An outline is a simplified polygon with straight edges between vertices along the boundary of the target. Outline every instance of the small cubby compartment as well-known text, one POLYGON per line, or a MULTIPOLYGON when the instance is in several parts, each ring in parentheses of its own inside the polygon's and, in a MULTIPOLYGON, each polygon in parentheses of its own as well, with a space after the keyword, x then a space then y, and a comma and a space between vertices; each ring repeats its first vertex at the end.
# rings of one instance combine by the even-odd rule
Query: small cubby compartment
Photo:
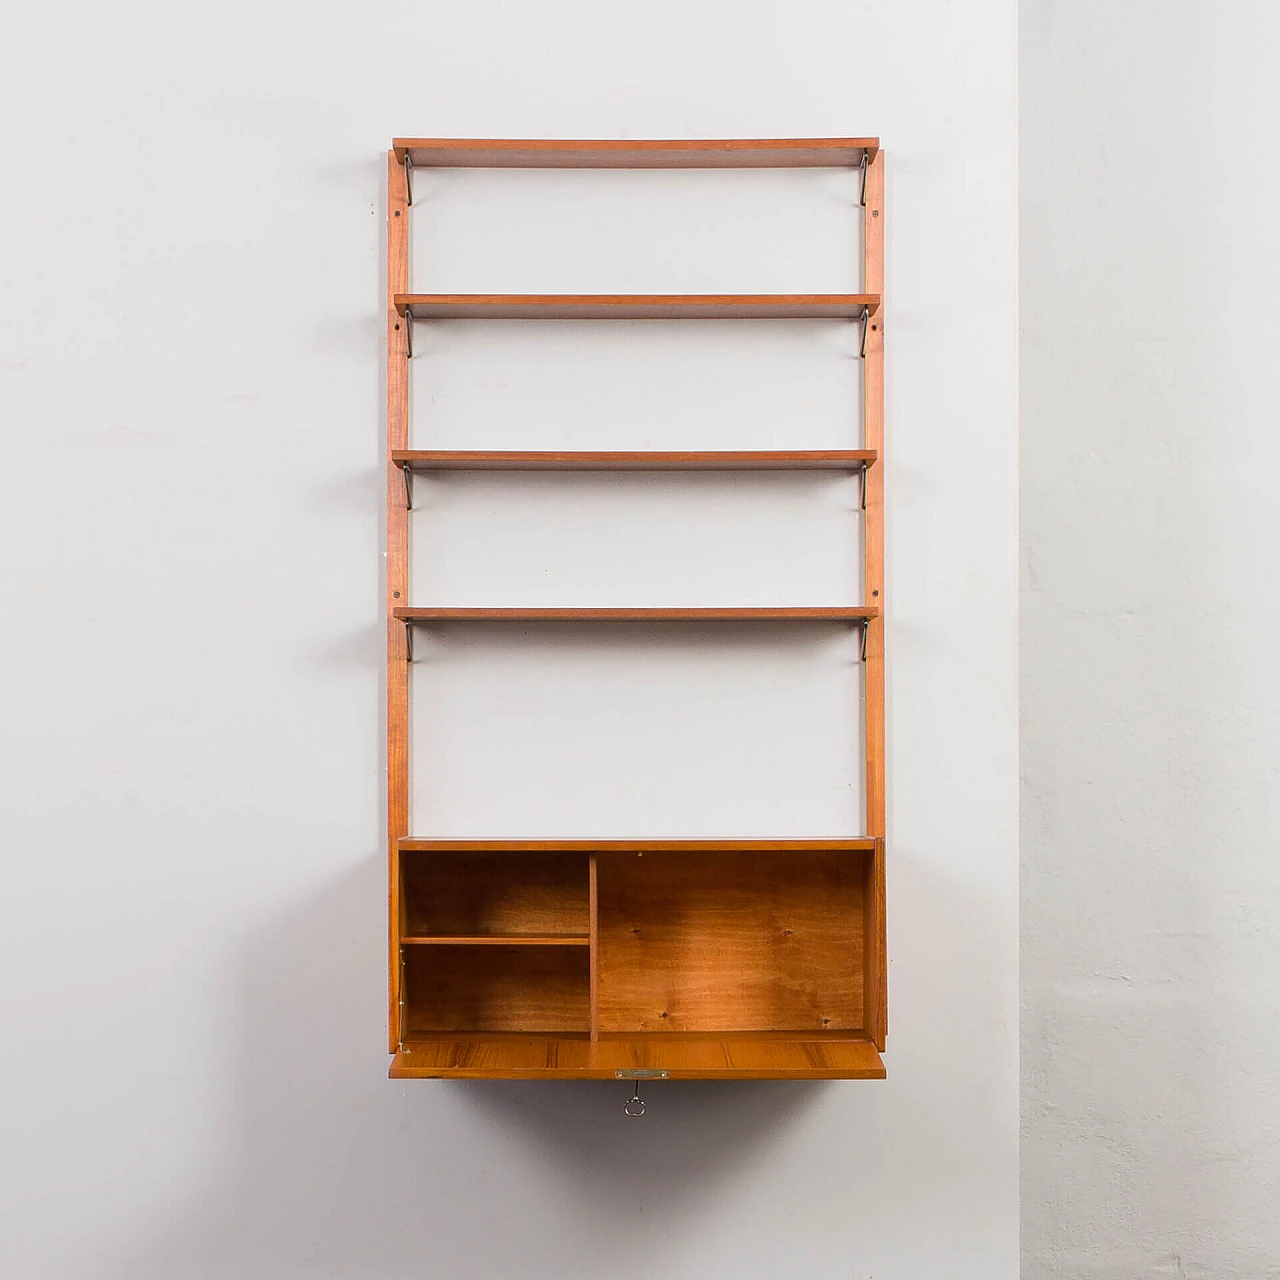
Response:
POLYGON ((727 851, 617 853, 598 859, 598 1034, 760 1032, 832 1033, 861 1031, 867 1024, 864 1001, 869 914, 874 902, 874 854, 861 850, 749 852, 727 851))
POLYGON ((590 1034, 589 953, 587 946, 447 945, 404 947, 404 1036, 437 1032, 493 1033, 504 1032, 590 1034))
POLYGON ((403 935, 404 939, 473 938, 477 940, 522 939, 541 941, 553 938, 573 939, 586 946, 589 930, 589 877, 587 853, 486 851, 482 852, 401 853, 403 935))

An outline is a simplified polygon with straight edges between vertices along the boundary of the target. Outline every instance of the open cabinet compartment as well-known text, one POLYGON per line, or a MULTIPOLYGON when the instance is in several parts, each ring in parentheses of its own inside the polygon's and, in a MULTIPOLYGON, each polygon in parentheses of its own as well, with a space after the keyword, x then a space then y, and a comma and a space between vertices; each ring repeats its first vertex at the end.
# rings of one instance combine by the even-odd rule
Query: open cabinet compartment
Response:
POLYGON ((560 930, 586 918, 588 943, 506 944, 503 934, 478 934, 469 942, 416 945, 403 945, 403 1034, 392 1068, 393 1077, 609 1078, 637 1073, 675 1078, 881 1078, 885 1072, 872 1033, 882 980, 880 959, 882 843, 850 840, 812 848, 656 847, 554 852, 401 853, 405 920, 450 929, 497 923, 526 930, 533 923, 560 930))
POLYGON ((599 860, 598 950, 599 1034, 746 1032, 757 1033, 864 1031, 863 1011, 865 911, 871 880, 872 854, 860 852, 714 852, 610 854, 599 860))
POLYGON ((404 1033, 407 1041, 419 1032, 532 1032, 589 1035, 589 949, 577 946, 451 945, 404 948, 404 1033))
POLYGON ((407 942, 431 943, 441 939, 462 938, 496 943, 505 938, 530 942, 576 941, 586 946, 589 935, 589 861, 586 853, 569 852, 530 853, 513 851, 401 853, 403 921, 402 938, 407 942))
POLYGON ((590 892, 588 855, 577 852, 401 852, 402 1038, 418 1032, 533 1032, 588 1035, 590 1028, 590 892))

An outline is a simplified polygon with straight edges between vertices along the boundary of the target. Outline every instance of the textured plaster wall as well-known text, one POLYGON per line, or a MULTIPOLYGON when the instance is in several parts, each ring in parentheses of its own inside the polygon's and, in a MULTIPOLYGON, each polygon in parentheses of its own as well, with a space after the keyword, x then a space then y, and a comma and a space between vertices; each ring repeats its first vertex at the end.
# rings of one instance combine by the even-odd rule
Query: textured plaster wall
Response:
POLYGON ((1274 59, 1280 16, 1267 4, 1023 1, 1020 69, 1023 347, 1021 701, 1023 772, 1023 1277, 1136 1280, 1151 1276, 1251 1280, 1280 1275, 1280 810, 1280 703, 1277 488, 1280 460, 1275 369, 1280 336, 1276 147, 1280 118, 1274 59))

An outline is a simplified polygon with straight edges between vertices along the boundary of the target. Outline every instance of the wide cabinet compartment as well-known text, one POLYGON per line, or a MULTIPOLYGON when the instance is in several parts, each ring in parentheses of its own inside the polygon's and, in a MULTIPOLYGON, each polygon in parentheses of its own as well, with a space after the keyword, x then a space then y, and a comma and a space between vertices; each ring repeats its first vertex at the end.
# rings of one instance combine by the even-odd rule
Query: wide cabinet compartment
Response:
POLYGON ((582 843, 528 849, 515 844, 405 841, 399 856, 402 961, 399 1046, 391 1070, 392 1077, 625 1078, 725 1078, 740 1077, 879 1078, 885 1073, 871 1033, 883 980, 878 957, 883 866, 879 840, 850 841, 582 843))

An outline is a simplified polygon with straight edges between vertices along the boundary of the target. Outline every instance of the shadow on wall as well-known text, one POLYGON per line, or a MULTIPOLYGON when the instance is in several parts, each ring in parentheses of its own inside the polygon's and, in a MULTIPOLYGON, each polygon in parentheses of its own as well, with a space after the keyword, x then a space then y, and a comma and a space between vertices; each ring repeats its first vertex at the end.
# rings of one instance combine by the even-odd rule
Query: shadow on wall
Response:
POLYGON ((992 1186, 1015 1215, 1017 1200, 1004 1192, 1017 1176, 1006 1102, 1013 1064, 955 1050, 987 1032, 973 1024, 973 991, 1008 978, 992 904, 967 881, 903 851, 891 876, 895 1050, 888 1082, 653 1082, 643 1086, 650 1113, 638 1120, 623 1116, 624 1082, 388 1081, 385 1033, 384 874, 382 859, 373 856, 252 936, 236 970, 226 1023, 193 1051, 221 1063, 221 1070, 178 1115, 190 1126, 169 1144, 194 1156, 169 1199, 146 1205, 81 1275, 132 1280, 374 1280, 413 1276, 469 1280, 678 1280, 703 1274, 863 1276, 968 1274, 966 1259, 990 1259, 991 1240, 1014 1227, 992 1219, 992 1186), (997 1142, 974 1145, 974 1132, 1002 1135, 997 1142))
POLYGON ((754 1167, 753 1153, 775 1141, 827 1086, 820 1082, 687 1082, 644 1085, 649 1114, 635 1120, 622 1114, 629 1087, 622 1082, 387 1081, 384 1051, 385 967, 381 939, 369 926, 385 909, 383 863, 372 859, 257 936, 243 956, 228 1041, 229 1091, 203 1133, 215 1168, 203 1183, 197 1173, 131 1227, 107 1273, 124 1278, 323 1277, 434 1275, 523 1277, 613 1274, 633 1243, 637 1261, 705 1211, 719 1188, 754 1167))

